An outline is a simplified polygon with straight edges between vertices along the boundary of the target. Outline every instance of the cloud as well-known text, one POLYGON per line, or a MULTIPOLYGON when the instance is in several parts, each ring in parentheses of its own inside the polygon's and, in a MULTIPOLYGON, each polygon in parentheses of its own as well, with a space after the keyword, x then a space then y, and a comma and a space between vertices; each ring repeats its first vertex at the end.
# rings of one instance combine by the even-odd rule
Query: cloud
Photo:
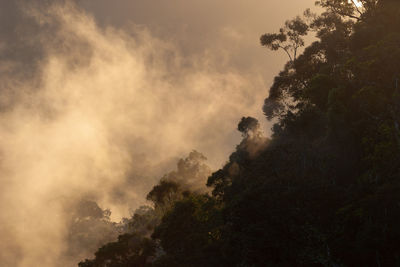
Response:
POLYGON ((14 76, 9 76, 9 91, 3 91, 3 97, 12 92, 13 104, 0 115, 1 183, 2 226, 1 233, 12 249, 4 251, 0 258, 3 264, 17 266, 57 266, 64 249, 65 224, 62 199, 74 199, 90 192, 102 206, 110 207, 119 215, 126 215, 129 206, 134 207, 143 202, 143 197, 163 170, 157 170, 162 164, 195 148, 211 154, 214 165, 218 165, 228 149, 220 146, 227 139, 236 140, 231 133, 237 120, 244 111, 250 111, 254 104, 257 90, 262 86, 261 80, 250 79, 234 72, 217 72, 208 59, 192 58, 189 67, 171 43, 155 38, 144 28, 134 27, 128 32, 109 27, 105 29, 99 28, 93 19, 71 5, 53 6, 46 10, 28 9, 29 15, 44 29, 53 29, 48 33, 42 32, 36 37, 45 54, 38 65, 34 83, 28 78, 13 82, 14 76), (116 200, 115 188, 124 188, 122 194, 127 203, 116 200), (142 163, 146 168, 140 170, 142 163))
MULTIPOLYGON (((65 238, 67 234, 66 207, 87 195, 104 208, 111 208, 115 219, 129 215, 129 210, 143 204, 145 195, 160 177, 175 165, 176 159, 195 149, 204 153, 209 159, 208 165, 219 168, 241 137, 234 129, 242 115, 261 116, 261 104, 266 93, 266 82, 262 72, 254 72, 240 63, 246 52, 232 58, 233 53, 247 45, 233 45, 247 38, 236 26, 228 25, 215 15, 211 21, 189 21, 188 26, 182 25, 182 34, 173 35, 173 23, 167 25, 165 34, 159 34, 158 27, 147 22, 154 17, 152 13, 141 22, 135 21, 119 27, 117 22, 99 21, 98 12, 82 1, 75 5, 68 1, 41 1, 33 3, 26 1, 1 1, 6 25, 0 28, 2 40, 0 44, 0 203, 2 211, 0 215, 0 265, 21 267, 34 266, 68 266, 63 256, 66 248, 65 238), (195 37, 191 30, 194 24, 198 26, 198 32, 208 32, 201 28, 204 23, 209 29, 214 25, 221 25, 214 33, 195 37), (192 39, 181 43, 185 36, 192 39)), ((167 14, 200 19, 189 12, 169 8, 167 14)), ((99 1, 99 8, 107 6, 104 1, 99 1)), ((141 1, 140 5, 151 5, 141 1)), ((222 8, 222 0, 217 3, 222 8)))

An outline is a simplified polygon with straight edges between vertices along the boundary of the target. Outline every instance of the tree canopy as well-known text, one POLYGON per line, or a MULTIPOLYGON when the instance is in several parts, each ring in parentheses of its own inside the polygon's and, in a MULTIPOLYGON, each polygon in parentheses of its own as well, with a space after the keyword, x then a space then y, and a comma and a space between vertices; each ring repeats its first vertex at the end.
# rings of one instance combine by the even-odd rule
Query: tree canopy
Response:
POLYGON ((177 170, 163 177, 147 196, 155 205, 143 214, 132 217, 132 225, 147 212, 155 214, 148 233, 139 235, 134 230, 100 249, 95 259, 80 263, 80 266, 322 266, 400 266, 400 64, 400 2, 392 0, 321 0, 316 3, 325 9, 319 16, 306 11, 304 16, 290 20, 276 33, 268 33, 261 36, 261 44, 273 50, 283 49, 289 55, 289 61, 275 78, 263 108, 267 119, 275 122, 271 139, 262 136, 258 121, 251 117, 243 117, 237 126, 243 138, 224 166, 211 174, 202 162, 203 156, 195 152, 179 162, 177 170), (208 176, 207 184, 209 191, 195 188, 191 179, 208 176), (300 48, 305 45, 303 37, 312 30, 317 39, 300 52, 300 48))

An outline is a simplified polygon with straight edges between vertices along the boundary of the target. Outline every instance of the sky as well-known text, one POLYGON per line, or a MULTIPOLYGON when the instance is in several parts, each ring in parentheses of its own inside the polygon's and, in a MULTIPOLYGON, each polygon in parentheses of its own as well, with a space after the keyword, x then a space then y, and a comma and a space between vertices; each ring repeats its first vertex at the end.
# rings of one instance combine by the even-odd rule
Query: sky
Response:
POLYGON ((180 159, 193 150, 201 151, 208 159, 208 165, 215 169, 221 167, 240 140, 237 124, 242 116, 251 116, 259 119, 267 136, 272 125, 264 119, 261 108, 273 78, 288 60, 283 52, 271 52, 259 45, 259 36, 264 33, 277 31, 284 21, 302 13, 306 8, 314 6, 312 0, 113 0, 59 0, 17 1, 0 0, 0 207, 0 266, 60 266, 65 248, 66 218, 65 205, 85 197, 98 202, 102 208, 111 208, 113 220, 118 220, 145 202, 144 198, 151 186, 180 159))

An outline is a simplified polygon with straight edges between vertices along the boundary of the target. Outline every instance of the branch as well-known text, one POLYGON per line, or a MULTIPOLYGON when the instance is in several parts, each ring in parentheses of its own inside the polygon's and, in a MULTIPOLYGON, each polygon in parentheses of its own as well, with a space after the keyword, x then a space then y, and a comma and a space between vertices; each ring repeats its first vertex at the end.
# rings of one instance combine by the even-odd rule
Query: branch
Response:
POLYGON ((289 57, 290 58, 290 62, 293 62, 293 59, 288 50, 284 47, 280 45, 278 46, 285 51, 289 57))
POLYGON ((300 46, 301 45, 296 44, 294 47, 294 60, 298 59, 297 58, 297 51, 300 46))
POLYGON ((333 11, 334 12, 342 16, 346 16, 357 20, 358 21, 362 20, 361 19, 361 18, 351 14, 344 13, 344 12, 339 10, 339 9, 332 7, 331 8, 333 11))
POLYGON ((363 14, 358 7, 354 0, 351 0, 351 1, 357 12, 361 15, 363 14))

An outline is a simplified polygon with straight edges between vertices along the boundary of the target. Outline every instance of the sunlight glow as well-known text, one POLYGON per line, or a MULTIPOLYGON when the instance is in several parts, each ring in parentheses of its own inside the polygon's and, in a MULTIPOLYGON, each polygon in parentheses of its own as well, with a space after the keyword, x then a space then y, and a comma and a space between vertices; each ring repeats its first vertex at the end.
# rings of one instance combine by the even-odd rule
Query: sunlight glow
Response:
POLYGON ((357 0, 352 0, 354 1, 349 0, 350 4, 352 2, 358 7, 362 7, 363 5, 361 1, 357 0))

